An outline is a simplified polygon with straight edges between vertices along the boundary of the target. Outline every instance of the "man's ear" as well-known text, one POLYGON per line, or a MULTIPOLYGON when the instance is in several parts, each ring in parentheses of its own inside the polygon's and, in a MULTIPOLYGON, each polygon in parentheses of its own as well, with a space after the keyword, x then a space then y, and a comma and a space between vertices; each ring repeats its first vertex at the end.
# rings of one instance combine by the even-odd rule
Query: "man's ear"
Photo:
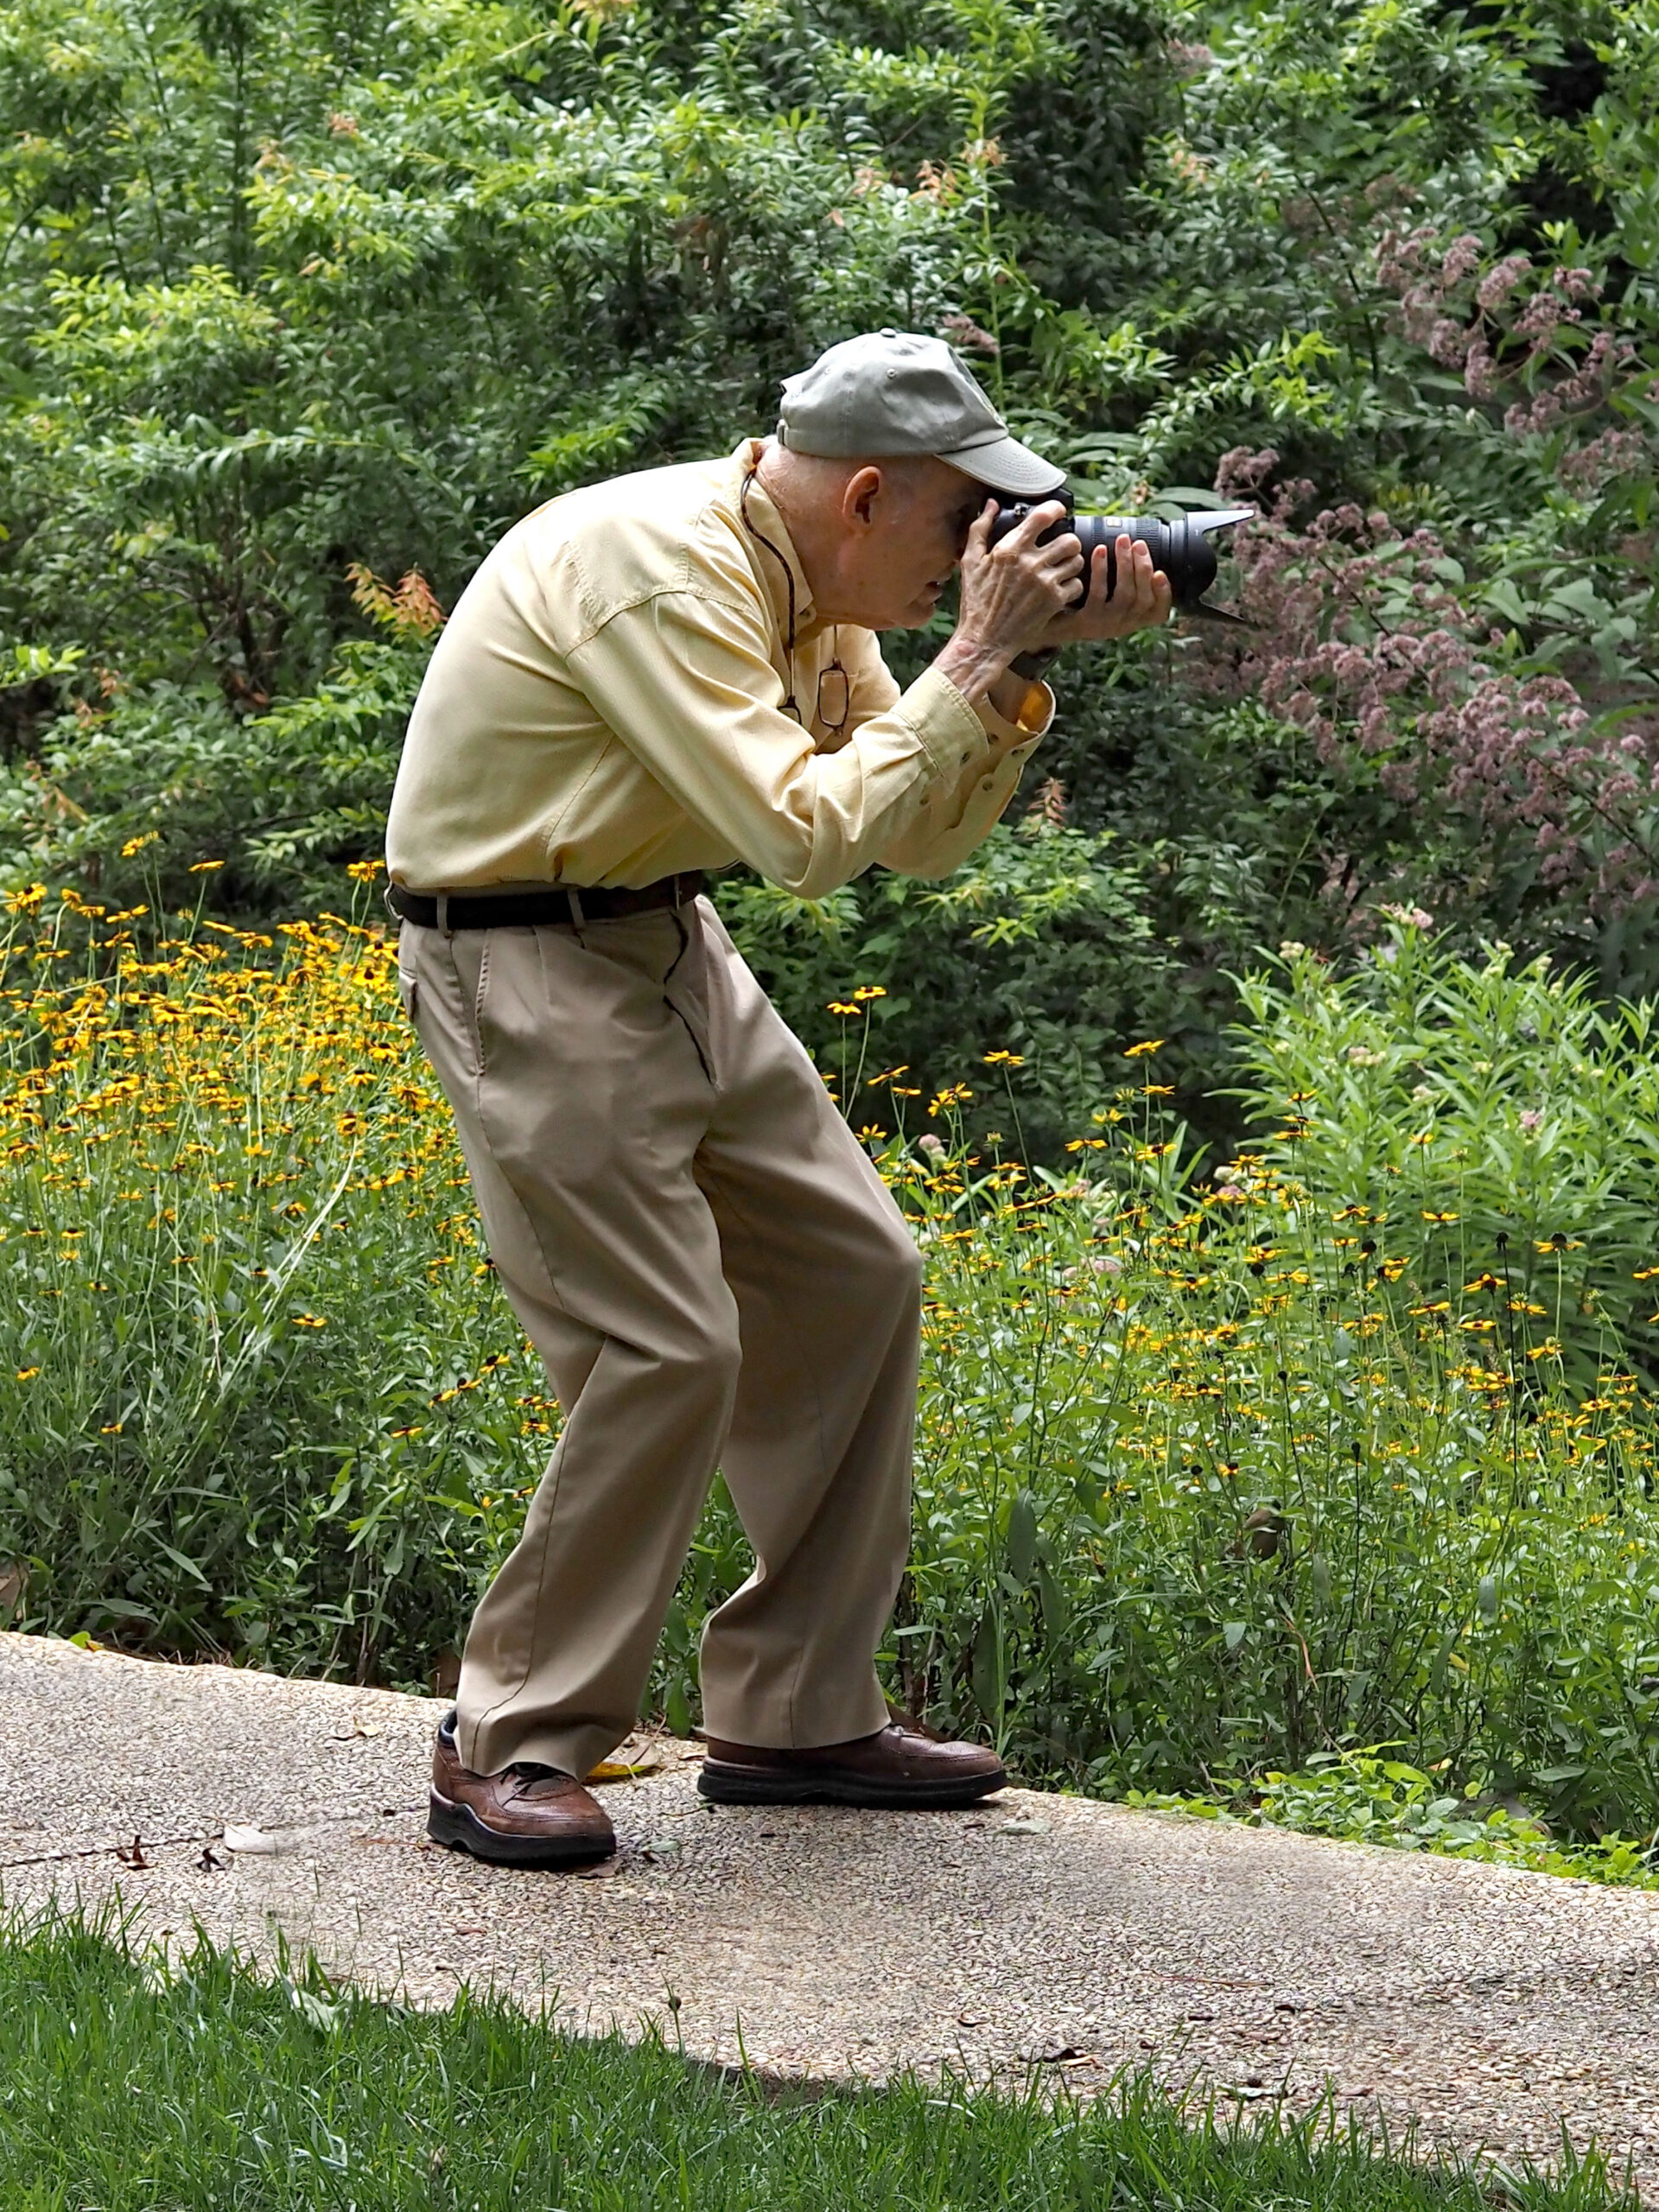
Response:
POLYGON ((873 525, 875 507, 884 486, 883 475, 880 467, 868 463, 849 476, 844 486, 842 502, 842 518, 849 528, 867 532, 873 525))

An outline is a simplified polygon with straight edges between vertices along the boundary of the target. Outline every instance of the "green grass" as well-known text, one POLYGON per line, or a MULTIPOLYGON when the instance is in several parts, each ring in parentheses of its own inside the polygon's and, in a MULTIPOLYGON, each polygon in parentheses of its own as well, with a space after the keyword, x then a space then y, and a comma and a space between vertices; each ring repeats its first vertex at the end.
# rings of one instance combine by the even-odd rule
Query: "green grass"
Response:
POLYGON ((694 2205, 699 2212, 836 2212, 1149 2208, 1321 2207, 1321 2212, 1587 2212, 1635 2203, 1596 2158, 1566 2155, 1554 2176, 1389 2155, 1332 2111, 1242 2123, 1205 2107, 1186 2115, 1144 2076, 1123 2077, 1088 2106, 1039 2087, 1001 2095, 920 2080, 823 2098, 772 2092, 753 2076, 732 2082, 688 2063, 666 2043, 566 2038, 496 1999, 462 1993, 442 2012, 380 2005, 287 1959, 266 1979, 205 1943, 166 1971, 115 1919, 48 1918, 0 1942, 0 2201, 13 2212, 372 2212, 383 2207, 531 2212, 635 2212, 694 2205))

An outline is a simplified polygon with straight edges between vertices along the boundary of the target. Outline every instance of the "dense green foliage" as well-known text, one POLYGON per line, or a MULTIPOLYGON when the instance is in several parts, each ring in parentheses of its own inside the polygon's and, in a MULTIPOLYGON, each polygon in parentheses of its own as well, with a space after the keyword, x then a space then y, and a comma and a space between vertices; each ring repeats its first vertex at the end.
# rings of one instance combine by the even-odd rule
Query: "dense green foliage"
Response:
POLYGON ((1611 2212, 1633 2202, 1600 2157, 1566 2152, 1555 2172, 1474 2165, 1408 2144, 1382 2155, 1356 2117, 1339 2118, 1326 2101, 1301 2114, 1270 2105, 1248 2120, 1176 2101, 1143 2075, 1127 2075, 1087 2103, 1032 2081, 1023 2094, 915 2075, 877 2090, 780 2098, 751 2075, 729 2082, 688 2064, 667 2042, 565 2037, 500 1999, 463 1991, 442 2011, 378 2004, 289 1956, 268 1979, 201 1941, 168 1963, 111 1923, 73 1916, 15 1931, 0 1946, 0 2188, 18 2212, 213 2212, 256 2203, 264 2212, 495 2212, 530 2203, 576 2212, 817 2212, 858 2204, 875 2212, 1082 2212, 1108 2202, 1130 2212, 1160 2212, 1173 2202, 1246 2212, 1266 2202, 1294 2212, 1611 2212))
POLYGON ((1593 961, 1607 985, 1649 988, 1655 969, 1654 489, 1659 361, 1659 40, 1649 0, 1532 0, 1501 9, 1281 0, 1198 10, 1165 0, 936 0, 919 15, 879 0, 278 1, 16 0, 0 11, 0 477, 3 871, 132 898, 124 844, 156 829, 169 892, 198 859, 223 858, 222 907, 283 909, 333 896, 333 864, 374 849, 425 626, 375 629, 353 572, 422 573, 446 606, 500 529, 535 500, 605 472, 717 448, 768 423, 778 378, 827 340, 882 321, 950 331, 969 347, 1009 414, 1107 504, 1245 485, 1265 506, 1233 580, 1261 632, 1173 636, 1073 658, 1042 772, 1062 784, 1081 842, 1063 858, 1004 834, 988 850, 980 906, 927 906, 880 879, 804 917, 753 886, 732 897, 813 1044, 828 1042, 823 1003, 855 983, 888 981, 893 1039, 936 1080, 988 1046, 1027 1052, 1026 1117, 1050 1153, 1098 1089, 1101 1047, 1147 1029, 1170 1036, 1184 1095, 1212 1088, 1235 970, 1254 944, 1366 943, 1381 900, 1416 899, 1451 927, 1593 961))
POLYGON ((1389 1746, 1375 1745, 1346 1751, 1314 1753, 1303 1773, 1268 1772, 1226 1793, 1187 1798, 1164 1792, 1128 1791, 1125 1801, 1140 1808, 1172 1811, 1225 1822, 1275 1826, 1389 1847, 1418 1850, 1621 1886, 1659 1890, 1659 1857, 1651 1837, 1630 1840, 1611 1830, 1589 1840, 1561 1840, 1527 1807, 1471 1784, 1447 1786, 1446 1772, 1429 1773, 1388 1755, 1389 1746))

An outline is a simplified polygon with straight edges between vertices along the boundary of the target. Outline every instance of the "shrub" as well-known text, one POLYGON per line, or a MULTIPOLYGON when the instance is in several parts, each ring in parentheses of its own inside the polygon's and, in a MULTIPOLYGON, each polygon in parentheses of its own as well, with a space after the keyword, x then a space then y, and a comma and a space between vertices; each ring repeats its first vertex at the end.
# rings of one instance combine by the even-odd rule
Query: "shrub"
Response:
POLYGON ((1491 1270, 1491 1307, 1480 1332, 1499 1351, 1522 1319, 1546 1323, 1576 1382, 1587 1388, 1598 1370, 1629 1353, 1651 1372, 1659 1360, 1655 1224, 1659 1216, 1659 1040, 1650 1005, 1599 1005, 1585 981, 1556 975, 1541 958, 1520 966, 1503 946, 1474 961, 1458 958, 1427 933, 1426 915, 1395 920, 1372 954, 1344 974, 1292 945, 1242 985, 1249 1020, 1234 1033, 1244 1103, 1268 1163, 1358 1210, 1410 1264, 1388 1300, 1446 1301, 1476 1292, 1470 1278, 1491 1270))

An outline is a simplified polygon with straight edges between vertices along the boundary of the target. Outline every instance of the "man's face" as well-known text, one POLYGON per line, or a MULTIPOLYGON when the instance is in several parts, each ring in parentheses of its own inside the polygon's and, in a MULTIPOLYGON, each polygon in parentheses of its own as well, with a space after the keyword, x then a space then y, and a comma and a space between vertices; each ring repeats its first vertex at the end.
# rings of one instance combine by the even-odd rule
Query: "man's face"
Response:
POLYGON ((842 618, 874 630, 922 626, 929 620, 965 546, 968 530, 989 496, 984 487, 950 465, 930 456, 872 462, 847 484, 842 518, 847 531, 840 568, 838 598, 847 602, 842 618))

